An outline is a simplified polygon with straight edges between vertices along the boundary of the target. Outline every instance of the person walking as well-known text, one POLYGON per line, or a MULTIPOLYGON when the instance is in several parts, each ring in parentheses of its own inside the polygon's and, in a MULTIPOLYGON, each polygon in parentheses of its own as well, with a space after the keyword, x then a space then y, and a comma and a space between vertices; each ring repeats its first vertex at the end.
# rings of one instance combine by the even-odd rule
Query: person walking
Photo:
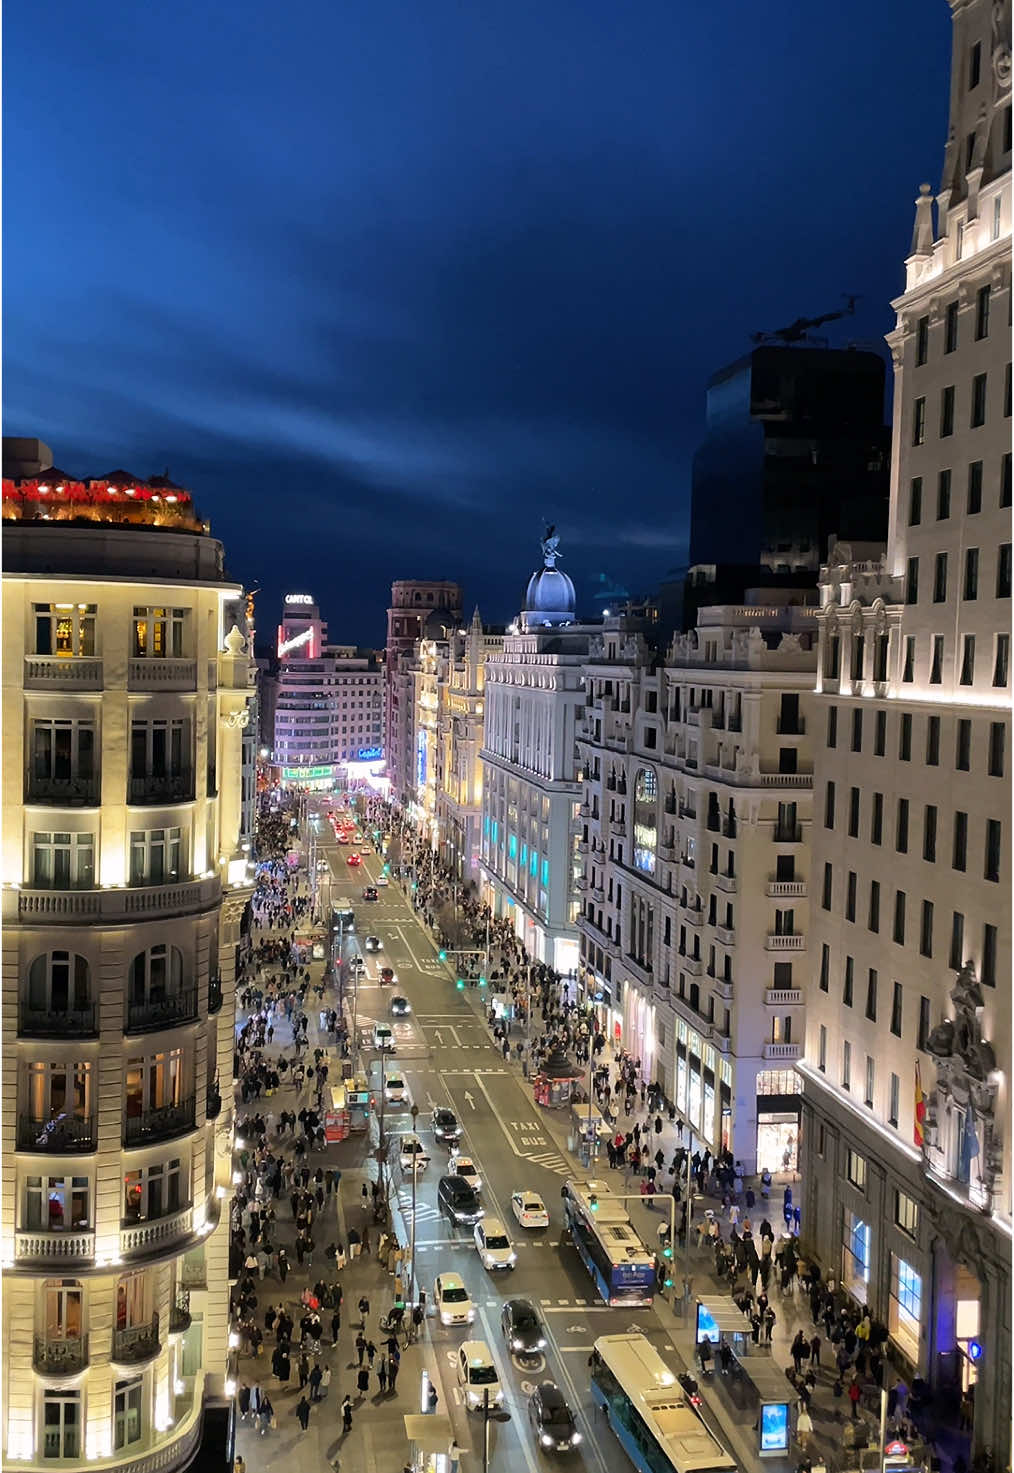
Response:
POLYGON ((357 1356, 357 1366, 362 1367, 367 1347, 367 1343, 366 1338, 361 1329, 357 1334, 355 1341, 355 1349, 357 1356))
POLYGON ((351 1397, 347 1392, 341 1407, 343 1426, 343 1436, 347 1436, 352 1431, 353 1411, 351 1397))
POLYGON ((311 1371, 308 1378, 310 1390, 310 1398, 311 1402, 320 1402, 320 1387, 323 1376, 323 1372, 319 1363, 316 1363, 311 1371))
POLYGON ((357 1371, 357 1382, 358 1400, 364 1399, 368 1392, 370 1380, 370 1372, 368 1367, 364 1366, 357 1371))
POLYGON ((301 1396, 295 1410, 300 1423, 302 1433, 306 1432, 308 1428, 310 1419, 310 1404, 305 1396, 301 1396))
POLYGON ((273 1406, 267 1394, 261 1394, 259 1402, 258 1415, 260 1424, 259 1429, 261 1436, 265 1435, 266 1431, 275 1424, 274 1411, 273 1406))
POLYGON ((331 1339, 333 1347, 337 1345, 341 1326, 341 1312, 336 1308, 331 1317, 331 1339))
POLYGON ((389 1390, 392 1395, 396 1395, 396 1389, 397 1379, 400 1367, 400 1351, 396 1348, 391 1352, 389 1364, 388 1382, 389 1390))
POLYGON ((858 1405, 861 1398, 861 1388, 857 1374, 854 1371, 848 1387, 848 1395, 851 1407, 851 1420, 858 1420, 858 1405))
POLYGON ((377 1372, 381 1395, 386 1395, 388 1379, 388 1367, 386 1355, 382 1355, 379 1362, 377 1372))
POLYGON ((792 1358, 797 1377, 800 1373, 802 1360, 809 1357, 809 1345, 803 1331, 799 1329, 790 1347, 790 1354, 792 1358))
POLYGON ((361 1320, 361 1328, 365 1330, 367 1318, 370 1312, 370 1302, 368 1297, 364 1295, 360 1299, 358 1303, 358 1308, 361 1320))
POLYGON ((372 1371, 375 1357, 377 1353, 377 1347, 371 1338, 367 1343, 366 1347, 366 1351, 369 1367, 372 1371))
POLYGON ((812 1367, 820 1368, 821 1362, 820 1358, 822 1341, 820 1335, 815 1333, 810 1342, 810 1363, 812 1367))

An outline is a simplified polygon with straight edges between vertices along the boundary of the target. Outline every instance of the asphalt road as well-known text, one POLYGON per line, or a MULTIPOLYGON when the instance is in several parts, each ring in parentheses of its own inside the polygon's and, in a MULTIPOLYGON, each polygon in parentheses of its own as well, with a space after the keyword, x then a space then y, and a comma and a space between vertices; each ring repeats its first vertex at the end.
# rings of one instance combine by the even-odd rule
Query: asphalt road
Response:
MULTIPOLYGON (((380 876, 384 861, 364 849, 360 868, 346 865, 352 846, 338 846, 325 816, 315 823, 319 853, 331 863, 331 902, 354 908, 358 938, 374 933, 382 940, 383 953, 367 956, 368 974, 359 987, 357 1026, 362 1039, 379 1019, 393 1024, 397 1051, 383 1066, 403 1073, 419 1111, 418 1132, 432 1159, 416 1184, 416 1241, 418 1277, 431 1299, 435 1274, 448 1269, 459 1272, 478 1311, 470 1336, 487 1340, 499 1369, 511 1423, 490 1425, 491 1469, 526 1466, 530 1473, 560 1466, 540 1448, 527 1415, 528 1395, 540 1379, 556 1380, 577 1417, 583 1443, 565 1459, 568 1467, 602 1473, 628 1465, 625 1455, 604 1427, 591 1399, 587 1361, 598 1336, 636 1330, 646 1335, 672 1366, 677 1364, 671 1339, 650 1309, 611 1309, 603 1304, 574 1247, 560 1244, 562 1224, 561 1185, 572 1169, 545 1130, 530 1090, 504 1063, 467 992, 459 992, 397 883, 380 889, 378 902, 364 902, 361 891, 380 876), (454 1228, 437 1209, 437 1187, 448 1152, 434 1141, 428 1115, 435 1105, 450 1105, 464 1130, 460 1149, 473 1157, 483 1178, 481 1197, 488 1216, 498 1216, 506 1225, 518 1256, 515 1270, 493 1274, 482 1267, 470 1228, 454 1228), (500 1330, 500 1308, 505 1297, 529 1298, 544 1320, 547 1345, 541 1369, 524 1368, 512 1361, 500 1330), (540 1193, 550 1213, 549 1230, 522 1230, 509 1209, 512 1191, 530 1188, 540 1193), (389 1018, 391 994, 404 994, 412 1005, 412 1019, 404 1023, 389 1018), (393 965, 398 983, 382 988, 376 981, 378 965, 393 965)), ((453 1387, 455 1351, 467 1332, 443 1327, 432 1317, 427 1321, 435 1349, 444 1357, 447 1388, 453 1387)), ((385 1133, 393 1137, 412 1128, 408 1106, 385 1105, 385 1133)), ((411 1208, 411 1178, 401 1172, 393 1149, 391 1177, 403 1208, 411 1208)), ((365 1049, 361 1056, 378 1088, 382 1071, 376 1050, 365 1049)), ((481 1419, 473 1417, 466 1424, 473 1448, 481 1445, 481 1419)), ((467 1417, 456 1389, 455 1425, 467 1417)))

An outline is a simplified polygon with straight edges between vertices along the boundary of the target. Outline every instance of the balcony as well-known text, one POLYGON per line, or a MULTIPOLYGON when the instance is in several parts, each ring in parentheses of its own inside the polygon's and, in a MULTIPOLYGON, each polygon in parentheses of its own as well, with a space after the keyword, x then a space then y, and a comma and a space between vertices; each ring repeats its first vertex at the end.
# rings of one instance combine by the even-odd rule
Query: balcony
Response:
POLYGON ((170 1308, 169 1325, 169 1335, 184 1333, 191 1325, 190 1303, 190 1291, 185 1288, 177 1288, 173 1303, 170 1308))
POLYGON ((763 1050, 764 1059, 770 1061, 791 1062, 797 1060, 802 1056, 803 1048, 802 1043, 765 1043, 763 1050))
POLYGON ((209 978, 207 1007, 209 1016, 216 1014, 221 1010, 223 1003, 222 985, 220 976, 216 975, 209 978))
POLYGON ((149 1322, 123 1329, 115 1329, 113 1333, 112 1362, 119 1364, 135 1364, 152 1358, 159 1354, 161 1347, 159 1340, 159 1317, 156 1311, 149 1322))
POLYGON ((88 1363, 88 1335, 69 1338, 51 1339, 41 1335, 34 1336, 33 1367, 44 1375, 72 1375, 84 1370, 88 1363))
POLYGON ((765 1005, 774 1007, 803 1005, 803 994, 802 989, 794 988, 792 989, 769 989, 765 992, 764 999, 765 1005))
POLYGON ((84 924, 121 923, 126 920, 165 919, 173 916, 212 909, 218 902, 221 891, 221 878, 215 874, 207 878, 155 886, 119 887, 101 890, 49 890, 5 888, 3 894, 3 920, 9 922, 79 925, 84 924))
POLYGON ((43 777, 30 775, 27 782, 26 803, 64 807, 97 806, 100 802, 100 780, 98 775, 70 777, 43 777))
POLYGON ((801 736, 805 734, 806 725, 804 719, 800 717, 782 719, 780 716, 776 721, 776 731, 778 735, 801 736))
POLYGON ((716 888, 727 893, 736 893, 737 889, 737 879, 736 875, 720 874, 714 875, 714 883, 716 888))
POLYGON ((195 691, 197 684, 197 661, 172 658, 142 658, 128 660, 128 690, 159 691, 195 691))
POLYGON ((223 1101, 220 1087, 217 1080, 208 1085, 206 1099, 206 1119, 211 1120, 217 1118, 221 1111, 223 1101))
POLYGON ((193 1228, 193 1207, 189 1206, 178 1211, 159 1218, 121 1227, 120 1234, 120 1253, 125 1258, 134 1255, 142 1255, 159 1250, 191 1235, 193 1228))
POLYGON ((93 1260, 95 1255, 95 1233, 91 1231, 43 1231, 22 1230, 15 1233, 15 1261, 26 1264, 37 1263, 59 1267, 63 1265, 83 1264, 93 1260))
POLYGON ((103 689, 103 660, 98 657, 68 657, 27 655, 25 659, 24 676, 24 690, 63 691, 99 691, 103 689))
POLYGON ((735 929, 722 926, 716 926, 715 931, 716 939, 725 946, 731 947, 735 945, 735 929))
POLYGON ((126 1033, 137 1033, 168 1028, 195 1021, 198 1016, 198 992, 195 985, 179 993, 137 1002, 127 1002, 126 1033))
MULTIPOLYGON (((810 789, 813 785, 813 774, 804 772, 788 773, 775 772, 771 773, 760 773, 759 784, 764 787, 774 787, 810 789)), ((752 778, 748 780, 748 785, 755 783, 759 780, 752 778)))
POLYGON ((772 840, 777 843, 800 843, 802 839, 802 829, 800 824, 775 826, 772 840))
POLYGON ((715 997, 725 1002, 732 1002, 734 995, 732 981, 721 978, 715 978, 713 985, 713 990, 715 997))
POLYGON ((665 862, 675 863, 676 859, 676 852, 674 844, 659 843, 656 850, 657 858, 665 862))
POLYGON ((151 804, 164 805, 193 801, 195 792, 194 777, 191 772, 171 775, 155 775, 131 776, 128 785, 128 804, 135 806, 151 804))
POLYGON ((35 1008, 22 1001, 19 1012, 19 1036, 33 1038, 90 1037, 97 1033, 97 1010, 95 1004, 69 1009, 54 1010, 35 1008))
POLYGON ((807 894, 807 881, 794 881, 768 881, 766 888, 766 895, 771 898, 805 898, 807 894))
POLYGON ((61 1115, 53 1119, 42 1120, 20 1115, 18 1122, 18 1149, 57 1155, 94 1151, 97 1143, 94 1119, 65 1115, 61 1115))
POLYGON ((171 1104, 146 1110, 136 1115, 128 1115, 124 1122, 123 1136, 124 1146, 135 1147, 173 1138, 195 1128, 195 1097, 191 1096, 179 1104, 171 1104))
POLYGON ((801 951, 805 949, 806 942, 803 934, 770 934, 766 937, 765 949, 769 951, 801 951))
POLYGON ((680 918, 688 924, 696 928, 702 927, 704 919, 703 910, 699 907, 687 907, 682 913, 680 918))
POLYGON ((678 958, 678 967, 691 976, 699 977, 703 975, 703 961, 701 957, 686 956, 678 958))

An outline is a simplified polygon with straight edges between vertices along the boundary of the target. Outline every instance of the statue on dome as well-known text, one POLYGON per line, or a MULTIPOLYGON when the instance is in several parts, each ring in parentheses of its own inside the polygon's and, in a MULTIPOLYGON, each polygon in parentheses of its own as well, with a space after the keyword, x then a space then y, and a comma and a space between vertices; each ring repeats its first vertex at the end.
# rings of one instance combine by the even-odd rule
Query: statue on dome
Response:
POLYGON ((544 566, 548 568, 554 568, 558 557, 562 555, 557 551, 560 539, 556 532, 555 523, 547 526, 545 534, 540 543, 544 559, 544 566))

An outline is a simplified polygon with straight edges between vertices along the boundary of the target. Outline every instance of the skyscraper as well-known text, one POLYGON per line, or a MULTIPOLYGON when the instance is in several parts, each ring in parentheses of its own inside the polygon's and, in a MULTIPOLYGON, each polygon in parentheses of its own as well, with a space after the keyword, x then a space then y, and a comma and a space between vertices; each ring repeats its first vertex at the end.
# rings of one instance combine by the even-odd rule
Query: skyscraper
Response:
POLYGON ((921 187, 896 327, 888 337, 894 364, 894 434, 887 553, 839 543, 821 573, 811 957, 804 1078, 804 1238, 852 1295, 885 1324, 896 1355, 934 1388, 938 1408, 975 1387, 974 1445, 1006 1458, 1010 1435, 1011 1111, 1010 759, 1011 493, 1011 128, 1009 4, 952 0, 953 42, 950 126, 936 211, 928 184, 921 187))

